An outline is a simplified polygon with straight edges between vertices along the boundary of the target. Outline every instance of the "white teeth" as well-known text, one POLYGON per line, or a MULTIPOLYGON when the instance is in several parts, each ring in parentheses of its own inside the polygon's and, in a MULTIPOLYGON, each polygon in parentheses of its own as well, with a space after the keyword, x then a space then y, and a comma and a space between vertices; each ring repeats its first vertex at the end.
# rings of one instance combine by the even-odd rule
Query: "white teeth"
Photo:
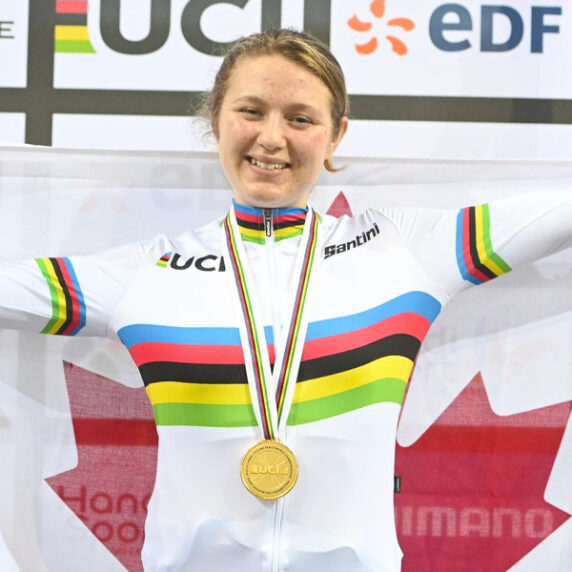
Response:
POLYGON ((268 170, 275 170, 287 168, 288 164, 286 163, 268 163, 254 159, 253 157, 248 157, 248 161, 252 164, 260 168, 268 170))

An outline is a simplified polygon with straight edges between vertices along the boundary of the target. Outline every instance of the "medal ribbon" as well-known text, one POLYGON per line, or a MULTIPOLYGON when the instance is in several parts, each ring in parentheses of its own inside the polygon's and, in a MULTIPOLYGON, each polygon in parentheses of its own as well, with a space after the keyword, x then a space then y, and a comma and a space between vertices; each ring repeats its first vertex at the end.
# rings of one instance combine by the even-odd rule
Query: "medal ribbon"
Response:
POLYGON ((283 352, 276 351, 275 373, 278 369, 275 395, 270 397, 267 377, 270 373, 270 367, 265 367, 265 363, 270 364, 265 339, 261 339, 262 330, 258 327, 253 304, 252 291, 247 285, 246 254, 242 248, 240 235, 230 211, 223 223, 228 250, 246 330, 247 344, 242 344, 245 350, 245 358, 251 361, 255 391, 261 425, 265 439, 275 440, 285 404, 288 390, 295 381, 293 371, 297 373, 299 362, 294 361, 296 354, 301 354, 303 316, 318 239, 318 217, 313 210, 309 209, 305 227, 306 240, 303 244, 303 254, 297 286, 285 343, 281 345, 283 352))
POLYGON ((291 374, 294 361, 295 350, 298 346, 299 335, 302 322, 302 317, 307 295, 311 271, 314 261, 318 235, 318 226, 319 222, 318 218, 312 210, 312 218, 309 222, 309 236, 305 248, 303 263, 301 270, 289 326, 284 353, 284 358, 281 366, 276 389, 276 400, 278 416, 278 421, 280 421, 284 405, 286 394, 286 390, 291 374))

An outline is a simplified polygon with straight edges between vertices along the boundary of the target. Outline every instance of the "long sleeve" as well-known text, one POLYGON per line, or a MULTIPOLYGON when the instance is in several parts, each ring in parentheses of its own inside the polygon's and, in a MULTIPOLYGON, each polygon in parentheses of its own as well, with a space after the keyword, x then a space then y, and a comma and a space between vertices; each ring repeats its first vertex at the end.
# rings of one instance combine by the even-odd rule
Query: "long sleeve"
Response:
POLYGON ((104 336, 109 334, 107 327, 113 311, 128 290, 140 267, 147 263, 155 263, 169 248, 169 243, 163 236, 151 241, 132 244, 87 256, 40 258, 0 265, 0 327, 51 334, 104 336))
POLYGON ((481 284, 501 275, 520 265, 528 263, 563 249, 572 246, 572 190, 531 193, 504 198, 477 206, 447 210, 410 208, 381 209, 382 213, 394 223, 403 239, 426 272, 450 295, 471 284, 481 284))

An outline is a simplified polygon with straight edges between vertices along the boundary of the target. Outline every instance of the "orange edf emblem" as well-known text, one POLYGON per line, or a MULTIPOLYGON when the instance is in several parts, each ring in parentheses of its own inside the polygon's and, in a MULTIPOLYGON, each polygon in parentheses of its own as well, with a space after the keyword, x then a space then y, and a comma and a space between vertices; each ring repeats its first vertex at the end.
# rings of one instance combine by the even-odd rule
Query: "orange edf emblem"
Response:
MULTIPOLYGON (((350 28, 358 32, 366 32, 372 29, 373 25, 372 22, 362 21, 354 14, 347 22, 350 28)), ((396 27, 400 28, 407 32, 412 30, 415 26, 414 22, 408 18, 401 17, 392 19, 387 22, 387 26, 396 27)), ((402 56, 408 53, 408 49, 406 45, 403 41, 392 35, 385 35, 386 39, 391 43, 392 49, 396 54, 402 56)), ((366 43, 354 45, 356 50, 359 54, 370 54, 377 50, 378 44, 378 38, 372 37, 366 43)), ((374 0, 370 5, 370 10, 374 17, 380 19, 384 17, 386 9, 386 0, 374 0)))

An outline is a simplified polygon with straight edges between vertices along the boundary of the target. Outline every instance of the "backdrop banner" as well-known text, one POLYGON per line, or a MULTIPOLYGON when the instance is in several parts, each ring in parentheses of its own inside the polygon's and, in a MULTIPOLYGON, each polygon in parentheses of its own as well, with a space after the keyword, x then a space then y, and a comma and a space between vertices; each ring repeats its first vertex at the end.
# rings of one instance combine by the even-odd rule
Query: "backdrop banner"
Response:
POLYGON ((163 150, 213 150, 211 143, 202 138, 203 131, 189 117, 197 114, 204 91, 210 89, 226 48, 241 36, 274 27, 292 27, 312 33, 329 46, 343 68, 350 97, 352 124, 339 152, 350 156, 524 159, 572 159, 572 74, 567 73, 572 45, 572 13, 565 0, 506 0, 500 2, 429 0, 66 0, 0 0, 0 141, 23 142, 69 148, 163 150))
MULTIPOLYGON (((569 571, 572 560, 572 351, 572 253, 570 249, 477 288, 468 289, 454 298, 433 326, 417 364, 400 421, 396 467, 396 523, 406 571, 569 571)), ((157 441, 152 415, 139 375, 125 350, 115 342, 91 338, 65 339, 3 330, 0 334, 0 565, 1 571, 139 571, 145 511, 154 480, 157 441)), ((232 197, 214 154, 198 152, 112 151, 0 146, 0 261, 86 253, 163 233, 172 235, 225 215, 232 197)), ((572 162, 534 162, 373 159, 353 157, 336 161, 346 169, 323 175, 310 200, 318 211, 340 216, 383 205, 463 206, 538 189, 572 189, 572 162)))

